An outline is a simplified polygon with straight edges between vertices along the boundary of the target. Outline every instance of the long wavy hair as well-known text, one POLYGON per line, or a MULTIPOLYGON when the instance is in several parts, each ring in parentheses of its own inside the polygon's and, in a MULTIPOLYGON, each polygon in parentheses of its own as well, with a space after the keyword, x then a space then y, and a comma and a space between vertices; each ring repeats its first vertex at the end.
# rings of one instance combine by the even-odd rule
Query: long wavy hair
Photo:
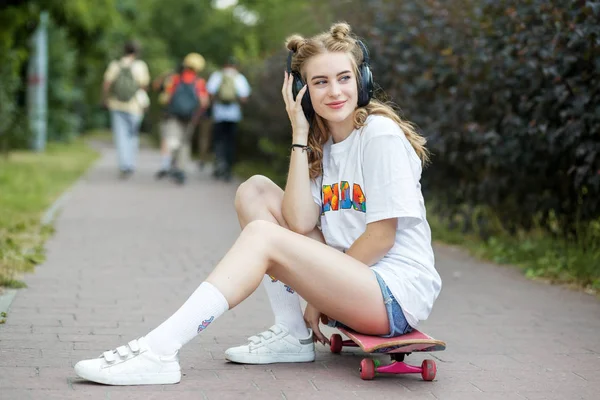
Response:
MULTIPOLYGON (((349 54, 357 81, 359 81, 359 75, 358 67, 363 61, 363 51, 357 43, 357 39, 352 35, 350 26, 346 23, 340 22, 332 25, 328 32, 324 32, 313 37, 306 39, 299 35, 293 35, 286 39, 286 47, 294 52, 291 65, 292 70, 299 71, 306 83, 306 75, 304 68, 307 61, 318 54, 340 52, 349 54)), ((368 115, 380 115, 390 118, 399 125, 424 166, 429 160, 429 155, 425 145, 427 140, 417 133, 413 124, 401 118, 391 105, 372 98, 365 107, 357 107, 353 115, 354 125, 356 129, 364 126, 368 115)), ((327 128, 326 120, 315 113, 310 125, 308 144, 312 151, 309 156, 310 177, 314 179, 320 175, 322 171, 323 147, 329 138, 330 134, 327 128)))

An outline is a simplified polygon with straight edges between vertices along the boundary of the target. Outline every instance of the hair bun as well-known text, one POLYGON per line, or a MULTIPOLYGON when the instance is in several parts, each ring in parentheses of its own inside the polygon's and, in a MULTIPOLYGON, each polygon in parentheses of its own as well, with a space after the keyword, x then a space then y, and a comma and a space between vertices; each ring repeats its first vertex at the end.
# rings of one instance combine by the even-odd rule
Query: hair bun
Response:
POLYGON ((292 35, 286 39, 286 47, 290 50, 294 52, 297 52, 300 47, 305 43, 305 39, 302 36, 298 35, 292 35))
POLYGON ((330 29, 330 33, 335 39, 339 40, 343 40, 347 38, 350 34, 351 32, 350 24, 343 22, 333 24, 330 29))

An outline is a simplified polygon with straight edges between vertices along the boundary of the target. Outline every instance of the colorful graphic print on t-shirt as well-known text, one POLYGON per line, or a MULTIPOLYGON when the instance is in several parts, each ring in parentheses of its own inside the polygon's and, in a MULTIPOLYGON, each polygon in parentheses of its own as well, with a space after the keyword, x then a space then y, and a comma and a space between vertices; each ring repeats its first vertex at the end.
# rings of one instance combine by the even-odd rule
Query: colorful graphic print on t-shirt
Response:
POLYGON ((357 211, 366 212, 366 198, 360 184, 354 184, 352 188, 352 195, 350 195, 350 184, 346 181, 342 181, 338 184, 326 185, 322 185, 322 209, 323 213, 330 211, 337 211, 341 209, 348 209, 352 208, 357 211))

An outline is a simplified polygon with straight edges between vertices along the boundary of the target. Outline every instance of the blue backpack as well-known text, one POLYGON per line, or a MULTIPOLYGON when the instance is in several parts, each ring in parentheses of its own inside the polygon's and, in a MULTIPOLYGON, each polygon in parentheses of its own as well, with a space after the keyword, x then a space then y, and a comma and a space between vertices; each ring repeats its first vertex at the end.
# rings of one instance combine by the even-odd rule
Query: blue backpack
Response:
POLYGON ((171 115, 179 119, 189 121, 198 109, 200 104, 198 96, 196 92, 196 85, 197 81, 196 79, 190 83, 185 83, 181 78, 173 94, 172 95, 166 111, 171 115))

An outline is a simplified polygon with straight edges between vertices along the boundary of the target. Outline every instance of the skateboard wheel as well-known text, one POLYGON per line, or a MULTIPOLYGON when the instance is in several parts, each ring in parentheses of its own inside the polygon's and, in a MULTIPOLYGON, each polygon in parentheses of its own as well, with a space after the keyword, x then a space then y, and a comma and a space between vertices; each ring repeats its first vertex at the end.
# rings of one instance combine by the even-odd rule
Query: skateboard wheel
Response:
POLYGON ((427 359, 422 362, 421 368, 422 366, 421 376, 422 374, 422 379, 426 381, 432 381, 435 379, 436 373, 436 366, 435 361, 428 359, 427 359))
POLYGON ((330 339, 330 349, 332 353, 340 353, 342 349, 343 346, 342 339, 341 335, 337 334, 333 334, 330 339))
POLYGON ((373 361, 373 360, 366 358, 361 361, 360 368, 360 375, 361 379, 366 380, 372 380, 375 376, 375 365, 373 361))

